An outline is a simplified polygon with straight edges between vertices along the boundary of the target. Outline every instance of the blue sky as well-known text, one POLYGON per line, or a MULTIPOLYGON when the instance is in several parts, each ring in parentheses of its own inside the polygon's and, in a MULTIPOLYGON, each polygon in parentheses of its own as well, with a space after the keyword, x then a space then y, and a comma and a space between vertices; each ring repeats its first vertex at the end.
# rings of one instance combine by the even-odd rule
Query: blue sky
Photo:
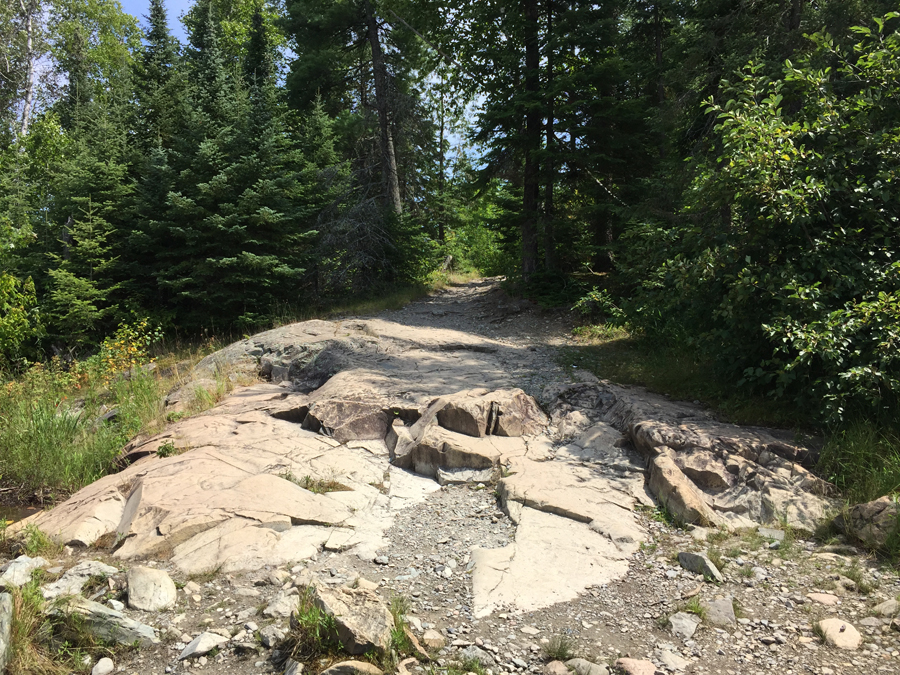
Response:
MULTIPOLYGON (((184 28, 179 20, 180 15, 192 5, 194 0, 165 0, 165 5, 167 12, 170 29, 173 35, 177 37, 180 41, 185 42, 186 37, 184 32, 184 28)), ((137 17, 142 26, 146 27, 146 22, 144 17, 149 14, 149 0, 120 0, 124 11, 137 17)))

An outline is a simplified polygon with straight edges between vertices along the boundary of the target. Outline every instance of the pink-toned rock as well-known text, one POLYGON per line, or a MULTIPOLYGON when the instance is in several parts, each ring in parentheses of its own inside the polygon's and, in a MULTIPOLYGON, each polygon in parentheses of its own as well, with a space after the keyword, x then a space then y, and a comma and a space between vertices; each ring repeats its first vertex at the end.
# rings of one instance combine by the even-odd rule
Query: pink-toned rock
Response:
POLYGON ((615 667, 619 669, 626 675, 655 675, 656 669, 653 663, 649 661, 629 658, 620 658, 615 663, 615 667))
POLYGON ((543 675, 569 675, 568 669, 563 662, 554 660, 548 663, 543 667, 543 675))
POLYGON ((861 643, 861 636, 854 626, 843 620, 838 618, 830 618, 819 621, 817 624, 823 635, 826 643, 839 649, 852 650, 858 649, 861 643))

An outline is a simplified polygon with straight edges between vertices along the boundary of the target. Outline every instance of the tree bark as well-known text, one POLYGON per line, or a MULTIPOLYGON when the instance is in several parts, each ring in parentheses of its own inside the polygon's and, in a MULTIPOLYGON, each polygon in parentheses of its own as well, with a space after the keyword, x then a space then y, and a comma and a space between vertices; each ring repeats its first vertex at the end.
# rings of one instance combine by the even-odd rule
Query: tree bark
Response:
POLYGON ((548 100, 547 105, 546 138, 547 159, 545 167, 544 224, 545 269, 549 271, 555 271, 557 267, 557 262, 554 223, 555 212, 554 193, 556 170, 554 158, 555 144, 555 98, 553 90, 554 68, 554 48, 552 40, 553 32, 553 0, 546 0, 547 46, 547 84, 548 100))
POLYGON ((525 78, 526 102, 524 143, 523 210, 521 225, 522 244, 523 248, 522 267, 523 276, 525 281, 537 271, 538 245, 537 235, 539 216, 540 170, 538 155, 540 148, 542 130, 541 111, 538 105, 540 85, 540 61, 538 31, 539 12, 538 0, 524 0, 525 78))
POLYGON ((402 212, 402 206, 397 165, 389 115, 387 74, 384 57, 379 38, 377 21, 371 1, 364 0, 368 37, 371 49, 375 89, 376 107, 379 119, 381 159, 384 188, 388 202, 394 214, 399 216, 402 212))
POLYGON ((26 21, 26 59, 27 63, 25 96, 19 133, 21 139, 27 134, 33 109, 34 91, 34 31, 33 18, 35 9, 33 1, 26 6, 24 0, 19 0, 20 7, 26 21))

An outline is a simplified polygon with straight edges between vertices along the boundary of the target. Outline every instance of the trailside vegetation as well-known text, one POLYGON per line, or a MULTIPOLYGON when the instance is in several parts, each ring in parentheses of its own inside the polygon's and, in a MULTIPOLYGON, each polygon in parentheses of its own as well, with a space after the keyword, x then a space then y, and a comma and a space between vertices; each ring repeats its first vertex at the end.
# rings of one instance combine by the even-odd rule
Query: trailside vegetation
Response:
POLYGON ((865 494, 900 492, 900 461, 895 461, 900 383, 900 262, 897 258, 900 211, 900 7, 896 0, 688 0, 615 0, 598 4, 556 0, 196 0, 182 17, 186 40, 175 39, 163 0, 151 0, 145 18, 126 14, 117 0, 23 0, 0 8, 0 368, 13 377, 56 355, 60 373, 102 353, 105 338, 140 323, 189 340, 247 333, 345 301, 370 298, 426 281, 440 269, 507 276, 507 290, 582 313, 586 339, 652 356, 638 366, 584 351, 585 363, 611 367, 624 378, 704 400, 743 421, 774 422, 830 434, 821 468, 840 485, 858 485, 853 466, 881 476, 865 494))

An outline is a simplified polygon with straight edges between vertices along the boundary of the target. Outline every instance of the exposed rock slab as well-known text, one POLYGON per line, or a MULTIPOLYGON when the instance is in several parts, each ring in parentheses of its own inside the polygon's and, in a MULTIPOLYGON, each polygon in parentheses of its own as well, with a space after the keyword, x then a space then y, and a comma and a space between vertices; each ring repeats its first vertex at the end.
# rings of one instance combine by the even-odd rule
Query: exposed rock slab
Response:
POLYGON ((900 505, 888 496, 884 496, 877 500, 852 506, 846 513, 842 513, 834 519, 834 524, 843 532, 855 538, 870 549, 881 549, 893 537, 900 535, 900 505))
POLYGON ((71 596, 63 600, 53 611, 58 613, 77 614, 82 618, 85 626, 88 630, 102 640, 124 645, 132 645, 137 643, 144 647, 148 647, 159 642, 152 627, 129 618, 122 613, 95 602, 76 596, 71 596))
POLYGON ((523 506, 518 519, 515 543, 496 549, 477 549, 471 554, 474 565, 472 576, 475 617, 484 617, 502 604, 528 611, 573 599, 588 586, 607 583, 627 572, 629 555, 608 538, 594 531, 586 524, 523 506))
POLYGON ((41 588, 45 601, 66 595, 76 595, 80 593, 89 580, 95 577, 106 577, 119 573, 117 568, 98 561, 88 560, 79 563, 67 571, 56 581, 41 588))

